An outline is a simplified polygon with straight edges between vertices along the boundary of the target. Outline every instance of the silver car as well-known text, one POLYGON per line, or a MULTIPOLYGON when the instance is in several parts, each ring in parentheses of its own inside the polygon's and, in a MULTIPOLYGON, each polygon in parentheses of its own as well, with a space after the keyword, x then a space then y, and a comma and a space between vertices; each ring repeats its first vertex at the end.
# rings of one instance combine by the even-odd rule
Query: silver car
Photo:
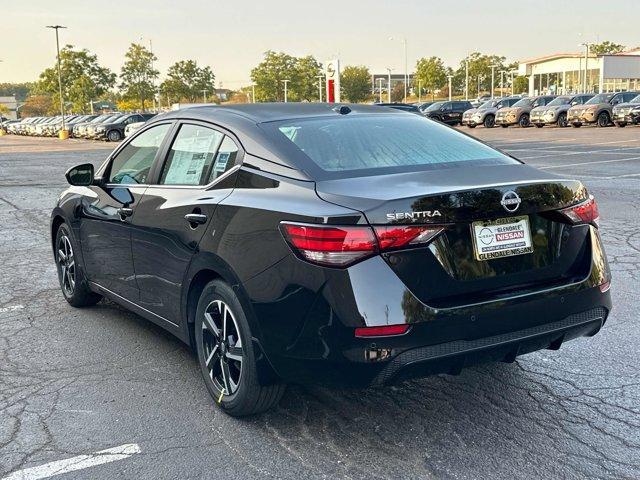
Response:
POLYGON ((595 95, 593 94, 579 94, 574 96, 566 95, 557 97, 545 106, 539 106, 533 109, 530 114, 530 123, 541 129, 546 125, 556 125, 559 127, 566 127, 569 125, 567 113, 570 108, 577 105, 583 105, 595 95))
POLYGON ((497 98, 485 102, 477 108, 470 109, 464 112, 462 119, 461 124, 473 128, 479 125, 483 125, 487 128, 493 128, 495 125, 495 117, 498 110, 505 107, 510 107, 522 98, 521 97, 511 96, 513 97, 497 98))

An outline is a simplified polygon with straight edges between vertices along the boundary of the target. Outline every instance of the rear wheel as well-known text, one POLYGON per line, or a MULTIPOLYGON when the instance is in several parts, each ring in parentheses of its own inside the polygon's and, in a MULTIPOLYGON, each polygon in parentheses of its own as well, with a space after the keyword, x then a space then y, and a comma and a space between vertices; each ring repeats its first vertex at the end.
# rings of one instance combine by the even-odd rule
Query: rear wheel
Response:
POLYGON ((530 126, 530 118, 528 114, 522 114, 519 119, 518 123, 520 127, 525 128, 530 126))
POLYGON ((566 113, 560 113, 558 116, 557 122, 557 126, 563 128, 567 126, 568 122, 566 113))
POLYGON ((596 125, 599 127, 606 127, 610 125, 610 120, 608 112, 604 111, 599 114, 597 118, 596 125))
POLYGON ((615 124, 617 127, 622 128, 626 127, 626 123, 622 122, 616 122, 615 124))
POLYGON ((485 128, 493 128, 495 125, 495 116, 493 115, 487 115, 485 118, 483 123, 485 128))
POLYGON ((63 294, 68 303, 75 307, 89 306, 94 305, 100 301, 102 296, 91 291, 87 285, 83 270, 75 254, 76 248, 68 226, 63 223, 57 230, 55 242, 55 256, 56 264, 60 286, 63 294))
POLYGON ((117 130, 112 130, 108 132, 107 139, 112 142, 116 142, 121 140, 121 135, 119 131, 117 130))
POLYGON ((256 361, 250 328, 239 300, 231 287, 221 280, 214 280, 205 286, 198 303, 195 322, 195 336, 198 358, 204 381, 209 392, 221 409, 230 415, 238 417, 264 412, 275 406, 282 396, 286 387, 282 384, 262 386, 258 383, 256 361))

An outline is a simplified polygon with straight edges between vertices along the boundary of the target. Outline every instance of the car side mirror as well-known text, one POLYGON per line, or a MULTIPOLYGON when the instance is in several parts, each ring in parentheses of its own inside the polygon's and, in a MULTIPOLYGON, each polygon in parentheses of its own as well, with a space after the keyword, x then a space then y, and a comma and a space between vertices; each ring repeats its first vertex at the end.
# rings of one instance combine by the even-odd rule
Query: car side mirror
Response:
POLYGON ((75 186, 89 186, 93 184, 94 180, 94 168, 92 164, 87 163, 72 167, 64 174, 69 184, 75 186))

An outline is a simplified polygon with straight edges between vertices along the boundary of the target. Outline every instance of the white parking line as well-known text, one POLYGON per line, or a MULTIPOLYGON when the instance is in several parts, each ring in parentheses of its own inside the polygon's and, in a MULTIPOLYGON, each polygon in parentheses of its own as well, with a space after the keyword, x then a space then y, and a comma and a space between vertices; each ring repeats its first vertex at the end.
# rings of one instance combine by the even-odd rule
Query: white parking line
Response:
POLYGON ((20 310, 25 308, 24 305, 19 304, 17 305, 13 305, 8 307, 4 307, 0 308, 0 314, 20 310))
POLYGON ((0 480, 37 480, 46 478, 103 464, 126 459, 141 452, 141 450, 138 444, 126 444, 90 454, 82 455, 37 466, 17 471, 12 473, 0 480))
POLYGON ((640 157, 631 157, 629 158, 619 159, 605 160, 588 162, 584 162, 569 164, 558 165, 538 166, 535 168, 542 169, 552 169, 579 166, 608 163, 622 162, 627 161, 640 160, 640 157))
POLYGON ((543 158, 552 157, 566 156, 588 154, 613 153, 623 151, 634 150, 638 147, 619 147, 621 148, 611 149, 596 150, 582 151, 558 152, 549 153, 544 155, 522 156, 517 157, 523 159, 543 158))

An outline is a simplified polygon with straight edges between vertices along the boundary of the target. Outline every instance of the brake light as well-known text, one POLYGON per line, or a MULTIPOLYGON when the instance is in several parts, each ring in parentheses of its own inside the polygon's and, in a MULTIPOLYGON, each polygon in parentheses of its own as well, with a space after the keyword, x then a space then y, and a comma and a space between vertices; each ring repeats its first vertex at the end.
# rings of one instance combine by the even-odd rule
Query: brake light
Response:
POLYGON ((590 223, 597 227, 599 226, 599 221, 600 219, 597 204, 592 194, 587 200, 577 205, 559 211, 574 223, 590 223))
POLYGON ((281 222, 281 230, 283 235, 295 252, 304 259, 312 263, 326 266, 341 267, 347 266, 363 259, 381 252, 405 247, 423 245, 429 242, 442 231, 442 227, 404 225, 384 226, 331 226, 298 224, 281 222))
POLYGON ((409 329, 410 325, 404 324, 399 324, 395 325, 378 326, 366 327, 360 327, 355 329, 355 336, 361 338, 391 336, 404 335, 409 329))
POLYGON ((374 234, 370 227, 362 226, 322 226, 282 223, 282 229, 291 246, 295 248, 303 258, 313 263, 330 266, 344 266, 371 255, 377 253, 377 246, 374 234))
POLYGON ((416 245, 425 244, 429 242, 443 230, 441 227, 418 226, 406 225, 396 225, 392 226, 375 226, 374 230, 378 239, 379 246, 381 251, 397 248, 405 247, 411 245, 416 245))

